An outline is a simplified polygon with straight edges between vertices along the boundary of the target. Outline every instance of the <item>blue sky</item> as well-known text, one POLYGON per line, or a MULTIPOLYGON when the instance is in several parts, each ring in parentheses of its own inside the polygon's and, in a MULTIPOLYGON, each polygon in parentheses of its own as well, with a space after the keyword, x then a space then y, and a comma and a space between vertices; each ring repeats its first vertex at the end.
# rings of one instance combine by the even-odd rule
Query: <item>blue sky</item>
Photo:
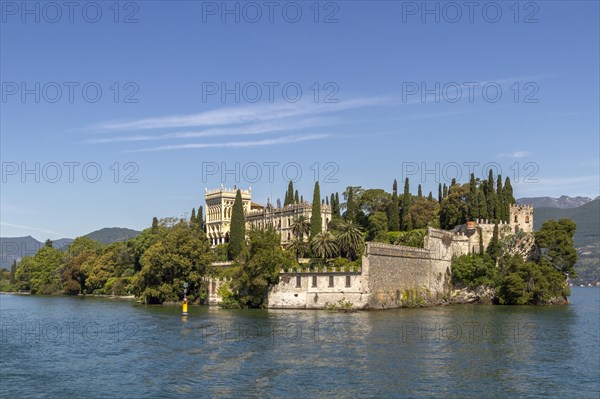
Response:
POLYGON ((2 2, 0 33, 2 190, 1 195, 1 236, 31 235, 39 239, 79 236, 100 228, 115 226, 144 229, 153 217, 182 216, 204 203, 204 189, 218 186, 252 188, 255 202, 284 197, 287 181, 301 171, 295 184, 306 198, 310 198, 317 170, 323 195, 354 185, 391 190, 392 181, 410 176, 413 193, 421 182, 426 193, 459 173, 466 182, 470 168, 480 177, 487 163, 511 178, 517 197, 575 195, 595 197, 599 194, 599 2, 587 1, 493 2, 478 2, 471 11, 460 2, 351 1, 333 2, 276 2, 271 11, 265 2, 164 1, 119 2, 118 11, 113 1, 81 2, 71 10, 57 2, 2 2), (221 176, 222 168, 233 172, 221 176))

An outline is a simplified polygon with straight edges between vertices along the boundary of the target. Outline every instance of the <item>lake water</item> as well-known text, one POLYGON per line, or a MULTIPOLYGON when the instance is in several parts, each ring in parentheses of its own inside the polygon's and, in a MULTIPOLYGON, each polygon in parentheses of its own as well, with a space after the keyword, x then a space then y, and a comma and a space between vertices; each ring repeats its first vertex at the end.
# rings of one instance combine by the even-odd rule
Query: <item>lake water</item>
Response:
POLYGON ((193 306, 187 318, 182 318, 179 306, 144 306, 131 301, 110 299, 0 295, 1 324, 0 397, 5 398, 205 398, 273 397, 320 398, 465 397, 598 398, 600 394, 600 288, 573 288, 572 305, 554 307, 462 305, 421 309, 404 309, 350 313, 284 310, 228 310, 193 306))

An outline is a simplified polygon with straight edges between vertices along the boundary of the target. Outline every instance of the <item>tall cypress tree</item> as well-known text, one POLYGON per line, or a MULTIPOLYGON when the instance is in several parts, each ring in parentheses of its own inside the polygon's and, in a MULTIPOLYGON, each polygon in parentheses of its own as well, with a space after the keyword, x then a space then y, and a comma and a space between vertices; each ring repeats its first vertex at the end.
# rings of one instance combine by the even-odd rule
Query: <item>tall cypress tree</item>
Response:
POLYGON ((433 201, 433 195, 431 191, 430 191, 428 196, 428 200, 433 201))
POLYGON ((287 189, 284 201, 284 206, 286 206, 292 204, 294 201, 294 194, 293 183, 290 179, 288 186, 288 189, 287 189))
POLYGON ((443 188, 443 198, 446 198, 448 195, 448 189, 446 183, 444 183, 443 188))
POLYGON ((486 197, 488 216, 492 220, 496 219, 496 203, 495 186, 495 182, 492 169, 490 169, 486 187, 487 187, 487 193, 486 197))
POLYGON ((10 284, 13 285, 15 284, 15 279, 16 269, 17 265, 16 260, 13 260, 13 263, 10 270, 10 284))
POLYGON ((479 255, 483 256, 484 255, 484 251, 483 238, 482 231, 480 227, 478 227, 479 239, 479 255))
POLYGON ((387 210, 388 226, 388 231, 399 231, 400 229, 399 201, 397 190, 397 182, 398 181, 394 180, 392 194, 392 198, 387 210))
POLYGON ((408 217, 409 210, 411 203, 411 197, 409 185, 409 181, 408 176, 405 180, 404 189, 402 200, 401 209, 401 218, 400 223, 402 230, 407 231, 412 230, 412 223, 408 217))
POLYGON ((240 190, 238 188, 232 209, 232 215, 230 229, 230 237, 228 249, 228 256, 229 260, 235 259, 242 251, 245 240, 245 222, 243 204, 240 190))
POLYGON ((442 185, 440 182, 438 185, 438 202, 441 203, 443 198, 442 185))
POLYGON ((298 190, 295 190, 294 198, 293 202, 296 204, 298 204, 300 202, 298 190))
POLYGON ((335 204, 335 195, 333 192, 330 197, 330 203, 332 214, 332 215, 334 214, 335 204))
POLYGON ((151 231, 152 234, 156 234, 158 231, 158 226, 159 228, 158 221, 157 217, 153 217, 151 231))
POLYGON ((203 208, 204 207, 200 206, 197 213, 197 225, 199 229, 204 230, 204 223, 203 212, 203 208))
POLYGON ((479 217, 479 207, 477 193, 477 187, 475 177, 473 172, 470 177, 469 189, 468 210, 468 215, 469 219, 474 220, 479 217))
POLYGON ((511 185, 510 178, 507 176, 504 183, 503 191, 503 195, 505 202, 506 203, 508 207, 516 202, 514 197, 513 194, 513 190, 511 185))
POLYGON ((319 184, 317 180, 314 187, 312 209, 311 220, 311 224, 310 239, 314 238, 317 234, 321 233, 322 229, 321 204, 319 184))
POLYGON ((189 223, 190 227, 195 228, 196 224, 197 221, 195 208, 192 208, 191 216, 190 219, 189 223))
POLYGON ((422 198, 422 187, 420 183, 418 186, 418 191, 417 196, 420 198, 422 198))
POLYGON ((329 206, 330 205, 329 200, 329 196, 325 196, 325 205, 329 206))
POLYGON ((337 191, 335 194, 335 207, 333 210, 333 212, 335 216, 340 217, 340 207, 339 194, 337 191))
POLYGON ((492 239, 491 240, 488 246, 487 251, 487 252, 495 262, 500 254, 500 245, 498 231, 498 223, 496 222, 494 226, 492 239))
POLYGON ((353 189, 350 185, 348 188, 347 200, 345 218, 348 221, 354 222, 356 221, 357 211, 357 205, 354 200, 353 189))
POLYGON ((501 175, 497 175, 496 196, 496 218, 501 221, 507 220, 508 215, 506 211, 507 210, 504 198, 503 188, 502 183, 502 179, 501 175))
POLYGON ((397 181, 398 180, 394 179, 393 184, 392 196, 398 197, 397 185, 397 181))

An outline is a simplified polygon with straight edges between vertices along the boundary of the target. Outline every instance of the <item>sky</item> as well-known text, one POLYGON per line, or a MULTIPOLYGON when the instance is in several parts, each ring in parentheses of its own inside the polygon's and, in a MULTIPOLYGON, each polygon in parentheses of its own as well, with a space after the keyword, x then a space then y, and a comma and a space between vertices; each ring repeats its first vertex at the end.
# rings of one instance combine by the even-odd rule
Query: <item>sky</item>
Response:
POLYGON ((516 197, 561 195, 597 197, 600 190, 599 1, 462 2, 408 1, 265 1, 249 2, 173 1, 17 2, 1 0, 0 5, 0 151, 2 166, 0 201, 0 236, 32 236, 40 240, 79 236, 104 227, 147 228, 153 217, 185 217, 204 202, 204 190, 220 187, 252 189, 252 200, 261 204, 283 198, 289 179, 310 202, 315 180, 319 181, 322 195, 343 191, 348 185, 391 190, 393 180, 409 177, 413 194, 421 183, 424 192, 437 194, 438 182, 467 181, 471 172, 482 178, 490 168, 511 179, 516 197))

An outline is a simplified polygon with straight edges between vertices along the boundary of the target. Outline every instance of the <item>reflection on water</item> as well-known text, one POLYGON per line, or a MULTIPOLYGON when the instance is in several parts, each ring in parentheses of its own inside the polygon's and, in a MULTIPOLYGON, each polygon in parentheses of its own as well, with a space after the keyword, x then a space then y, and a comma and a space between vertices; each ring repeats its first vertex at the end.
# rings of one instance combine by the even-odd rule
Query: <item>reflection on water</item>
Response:
POLYGON ((548 397, 599 397, 599 308, 600 290, 595 288, 574 288, 571 306, 543 307, 459 306, 348 313, 282 310, 225 310, 203 307, 190 307, 190 316, 183 318, 177 306, 143 306, 133 302, 87 298, 0 296, 1 320, 0 397, 7 397, 249 397, 548 397))

